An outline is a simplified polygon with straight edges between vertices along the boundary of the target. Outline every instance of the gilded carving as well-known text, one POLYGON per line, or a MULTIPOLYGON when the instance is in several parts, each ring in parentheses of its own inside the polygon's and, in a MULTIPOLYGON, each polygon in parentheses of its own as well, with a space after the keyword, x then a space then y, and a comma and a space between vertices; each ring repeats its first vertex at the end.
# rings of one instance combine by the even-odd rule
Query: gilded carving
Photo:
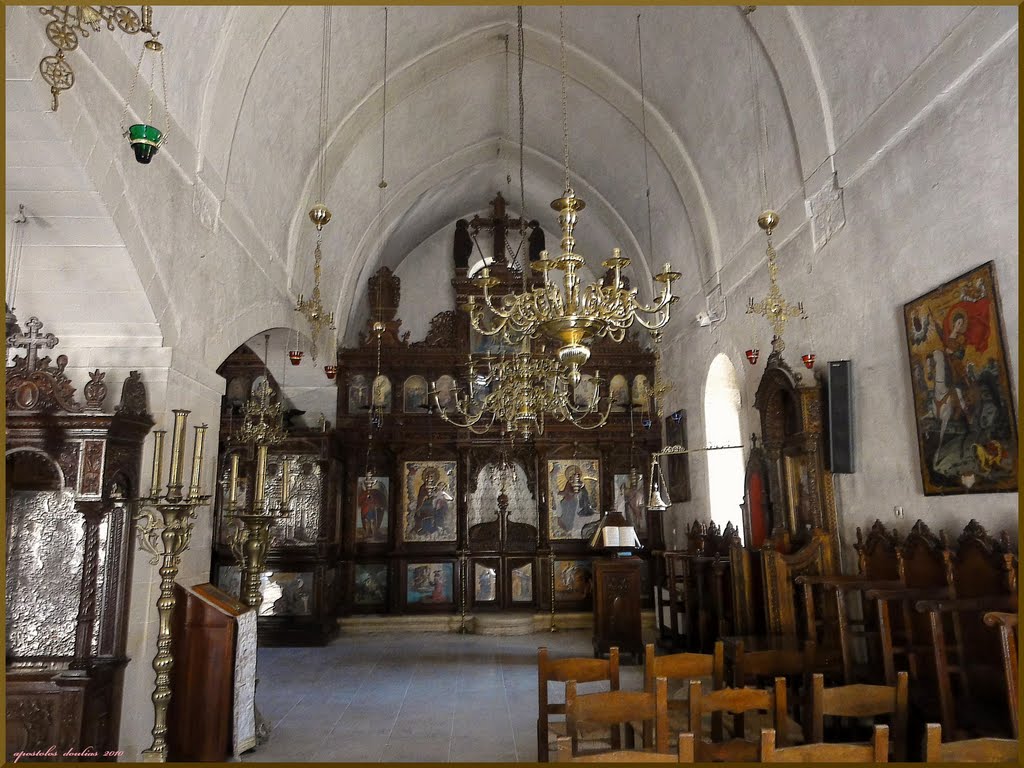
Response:
POLYGON ((456 346, 457 338, 457 323, 458 313, 454 310, 447 310, 436 315, 431 319, 429 329, 424 340, 412 343, 411 347, 434 347, 447 348, 456 346))

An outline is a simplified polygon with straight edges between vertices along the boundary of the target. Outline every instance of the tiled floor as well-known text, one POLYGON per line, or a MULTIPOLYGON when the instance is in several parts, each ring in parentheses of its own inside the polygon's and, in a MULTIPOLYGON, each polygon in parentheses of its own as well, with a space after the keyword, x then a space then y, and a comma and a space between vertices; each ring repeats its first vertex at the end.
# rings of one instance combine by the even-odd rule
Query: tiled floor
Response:
MULTIPOLYGON (((257 700, 261 712, 274 726, 268 743, 242 757, 246 761, 409 762, 536 762, 536 719, 537 715, 536 648, 546 644, 554 655, 591 656, 591 632, 578 630, 509 637, 445 634, 343 636, 324 648, 261 648, 257 700)), ((621 687, 636 690, 642 687, 642 665, 621 665, 621 687)))

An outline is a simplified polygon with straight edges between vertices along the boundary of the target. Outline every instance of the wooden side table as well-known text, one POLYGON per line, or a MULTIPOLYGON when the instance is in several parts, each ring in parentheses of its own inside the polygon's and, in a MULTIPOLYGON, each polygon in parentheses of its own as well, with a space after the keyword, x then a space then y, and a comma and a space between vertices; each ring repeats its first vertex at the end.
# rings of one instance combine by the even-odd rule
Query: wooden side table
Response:
POLYGON ((636 557, 594 559, 594 629, 593 644, 595 657, 607 654, 611 646, 617 646, 621 653, 632 653, 638 664, 644 653, 641 616, 641 559, 636 557))

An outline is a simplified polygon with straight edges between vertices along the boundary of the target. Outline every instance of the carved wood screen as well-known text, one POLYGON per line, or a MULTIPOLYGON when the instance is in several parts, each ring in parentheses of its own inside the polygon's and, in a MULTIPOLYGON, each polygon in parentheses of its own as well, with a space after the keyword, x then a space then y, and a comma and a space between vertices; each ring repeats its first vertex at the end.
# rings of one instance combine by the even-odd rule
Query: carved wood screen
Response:
POLYGON ((92 372, 84 390, 85 406, 75 401, 75 389, 64 373, 68 357, 38 357, 40 348, 53 348, 59 341, 51 334, 41 335, 42 322, 30 317, 25 334, 15 333, 8 338, 8 346, 27 350, 7 368, 6 400, 7 538, 6 606, 7 756, 64 745, 60 756, 71 761, 116 751, 125 653, 132 523, 126 500, 138 494, 142 439, 153 425, 140 375, 134 370, 124 382, 120 404, 112 411, 105 410, 106 388, 102 371, 92 372), (87 746, 86 755, 63 754, 66 749, 87 746))
MULTIPOLYGON (((368 293, 371 318, 356 347, 339 350, 337 446, 345 464, 343 516, 344 611, 355 613, 459 612, 464 598, 467 612, 491 610, 548 610, 554 566, 556 610, 589 610, 591 603, 589 571, 594 552, 576 529, 572 538, 551 540, 550 494, 562 491, 549 487, 548 462, 577 456, 593 461, 600 470, 600 505, 590 519, 595 521, 614 504, 616 476, 628 476, 631 464, 629 411, 615 408, 606 427, 589 433, 557 422, 512 453, 517 475, 504 508, 489 473, 503 450, 499 434, 476 435, 447 424, 423 407, 422 384, 435 385, 442 400, 464 373, 468 355, 486 344, 472 332, 466 312, 440 306, 423 341, 410 341, 397 315, 401 294, 400 281, 384 266, 371 278, 368 293), (451 498, 439 499, 445 511, 433 516, 420 498, 425 462, 434 462, 451 498), (375 422, 371 415, 376 379, 384 414, 375 422), (378 375, 378 337, 371 326, 380 322, 380 379, 378 375)), ((620 344, 596 343, 584 374, 600 370, 609 381, 653 380, 654 356, 633 341, 620 344)), ((468 277, 465 230, 456 235, 456 267, 450 306, 462 307, 480 288, 468 277)), ((635 464, 644 474, 651 452, 660 448, 660 428, 641 414, 635 418, 635 464)), ((522 276, 501 259, 491 265, 495 295, 521 288, 522 276)), ((642 540, 648 535, 641 519, 642 540)))

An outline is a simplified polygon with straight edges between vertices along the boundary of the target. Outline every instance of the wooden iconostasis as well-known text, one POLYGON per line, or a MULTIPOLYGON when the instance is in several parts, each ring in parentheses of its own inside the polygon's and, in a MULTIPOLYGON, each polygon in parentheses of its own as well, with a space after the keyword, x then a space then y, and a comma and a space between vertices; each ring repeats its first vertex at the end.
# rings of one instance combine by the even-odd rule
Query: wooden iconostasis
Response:
MULTIPOLYGON (((287 443, 270 451, 268 493, 273 498, 284 458, 301 469, 291 477, 292 515, 275 527, 260 613, 262 642, 325 643, 341 616, 359 614, 461 613, 493 611, 549 612, 553 594, 555 611, 591 610, 592 560, 605 555, 588 547, 602 513, 618 507, 636 527, 643 543, 649 542, 650 527, 645 506, 651 453, 661 447, 660 421, 652 411, 653 353, 633 342, 596 344, 576 394, 586 398, 594 373, 601 371, 601 398, 613 398, 607 425, 588 432, 566 423, 547 423, 544 433, 529 440, 503 441, 497 428, 482 436, 446 423, 428 408, 428 392, 435 386, 442 404, 465 375, 468 356, 502 353, 503 344, 473 332, 466 312, 449 308, 435 315, 424 340, 410 341, 397 316, 402 285, 386 266, 368 280, 370 319, 357 347, 339 350, 337 425, 327 431, 291 429, 287 443), (382 323, 379 353, 372 322, 382 323), (497 471, 504 454, 512 467, 497 471)), ((221 434, 229 434, 231 413, 265 370, 257 355, 242 346, 219 369, 229 382, 221 434)), ((227 540, 220 499, 213 559, 215 580, 236 595, 238 574, 227 540)), ((475 289, 465 267, 456 266, 449 306, 460 307, 475 289)), ((232 451, 243 451, 243 467, 252 465, 251 448, 222 445, 220 466, 225 480, 232 451)), ((522 284, 519 274, 500 263, 493 270, 507 287, 522 284)), ((241 493, 251 492, 244 477, 241 493)))

